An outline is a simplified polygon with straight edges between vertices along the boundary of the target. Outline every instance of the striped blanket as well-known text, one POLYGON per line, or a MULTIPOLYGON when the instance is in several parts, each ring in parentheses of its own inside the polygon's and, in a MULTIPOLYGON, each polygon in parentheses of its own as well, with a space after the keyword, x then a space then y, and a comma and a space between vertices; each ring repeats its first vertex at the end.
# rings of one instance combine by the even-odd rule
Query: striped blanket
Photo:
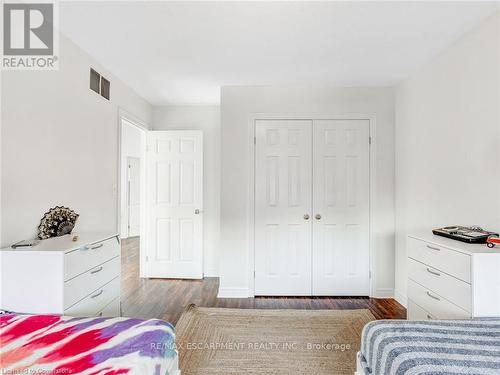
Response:
POLYGON ((362 336, 361 350, 358 358, 365 374, 381 375, 398 374, 412 375, 431 374, 500 374, 500 319, 494 319, 410 321, 387 320, 370 322, 364 328, 362 336))
POLYGON ((11 313, 0 315, 0 374, 71 374, 104 375, 132 374, 145 375, 167 375, 177 361, 177 354, 174 343, 174 329, 169 323, 159 320, 146 320, 123 318, 74 318, 55 315, 20 315, 11 313))

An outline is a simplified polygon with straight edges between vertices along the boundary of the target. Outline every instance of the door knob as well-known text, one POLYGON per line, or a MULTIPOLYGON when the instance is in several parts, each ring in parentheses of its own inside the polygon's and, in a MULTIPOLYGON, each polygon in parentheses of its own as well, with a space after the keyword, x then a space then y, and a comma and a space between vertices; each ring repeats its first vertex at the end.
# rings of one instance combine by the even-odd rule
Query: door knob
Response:
POLYGON ((195 209, 194 213, 197 215, 201 213, 200 209, 195 209))
POLYGON ((303 218, 305 219, 303 220, 308 220, 310 218, 309 214, 304 214, 303 218))
POLYGON ((318 221, 319 220, 321 219, 321 215, 320 214, 316 214, 315 217, 318 221))

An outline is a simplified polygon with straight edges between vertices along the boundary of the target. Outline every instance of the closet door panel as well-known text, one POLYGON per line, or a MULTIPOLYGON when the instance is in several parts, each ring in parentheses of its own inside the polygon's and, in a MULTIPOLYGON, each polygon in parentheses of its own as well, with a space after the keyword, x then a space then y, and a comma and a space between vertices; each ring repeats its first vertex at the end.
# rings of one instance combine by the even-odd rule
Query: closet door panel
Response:
POLYGON ((311 295, 311 226, 312 174, 311 170, 312 160, 312 122, 308 120, 257 120, 256 124, 255 185, 255 295, 311 295))
POLYGON ((315 120, 313 127, 313 208, 312 295, 369 295, 369 120, 315 120))

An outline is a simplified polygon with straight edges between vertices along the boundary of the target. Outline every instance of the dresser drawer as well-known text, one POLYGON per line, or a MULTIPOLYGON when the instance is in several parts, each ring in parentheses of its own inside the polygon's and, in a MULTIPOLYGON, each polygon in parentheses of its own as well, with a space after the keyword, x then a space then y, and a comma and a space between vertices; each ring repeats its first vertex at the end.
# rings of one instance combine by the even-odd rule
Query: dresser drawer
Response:
POLYGON ((120 275, 120 257, 116 257, 79 275, 65 282, 64 287, 64 308, 66 309, 73 305, 87 296, 91 294, 91 293, 120 275))
POLYGON ((408 257, 408 277, 435 293, 442 296, 453 303, 467 311, 471 312, 471 302, 472 296, 471 289, 471 285, 463 281, 448 275, 441 271, 412 259, 408 257))
POLYGON ((409 257, 442 271, 447 273, 468 283, 471 283, 471 261, 470 256, 444 247, 423 241, 411 238, 408 238, 408 257, 409 257))
POLYGON ((67 253, 64 257, 64 280, 68 280, 89 270, 119 255, 120 251, 119 245, 115 237, 89 245, 81 249, 67 253))
POLYGON ((450 302, 440 295, 422 286, 409 278, 408 283, 408 298, 425 310, 434 318, 439 319, 467 319, 471 317, 471 314, 450 302))
POLYGON ((433 319, 429 312, 428 312, 411 300, 408 300, 408 304, 407 317, 408 320, 429 320, 433 319))
POLYGON ((110 302, 119 297, 120 289, 120 278, 118 277, 107 284, 91 293, 91 294, 68 309, 64 310, 64 315, 71 316, 94 316, 104 309, 110 302))
POLYGON ((121 315, 120 308, 120 299, 116 298, 106 306, 101 311, 96 314, 96 316, 103 317, 118 317, 121 315))

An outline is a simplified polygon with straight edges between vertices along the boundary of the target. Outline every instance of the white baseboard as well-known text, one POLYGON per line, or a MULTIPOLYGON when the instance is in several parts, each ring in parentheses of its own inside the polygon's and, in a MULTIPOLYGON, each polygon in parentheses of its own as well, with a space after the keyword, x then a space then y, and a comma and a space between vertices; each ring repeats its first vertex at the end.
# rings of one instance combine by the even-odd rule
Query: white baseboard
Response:
POLYGON ((208 269, 204 271, 204 277, 219 277, 217 270, 213 269, 208 269))
POLYGON ((219 288, 219 290, 217 298, 248 298, 249 296, 248 289, 244 288, 219 288))
POLYGON ((394 298, 394 289, 390 288, 379 288, 375 290, 375 295, 372 297, 377 298, 394 298))
POLYGON ((398 302, 406 308, 407 308, 407 296, 399 291, 397 290, 395 290, 394 295, 395 298, 397 302, 398 302))

